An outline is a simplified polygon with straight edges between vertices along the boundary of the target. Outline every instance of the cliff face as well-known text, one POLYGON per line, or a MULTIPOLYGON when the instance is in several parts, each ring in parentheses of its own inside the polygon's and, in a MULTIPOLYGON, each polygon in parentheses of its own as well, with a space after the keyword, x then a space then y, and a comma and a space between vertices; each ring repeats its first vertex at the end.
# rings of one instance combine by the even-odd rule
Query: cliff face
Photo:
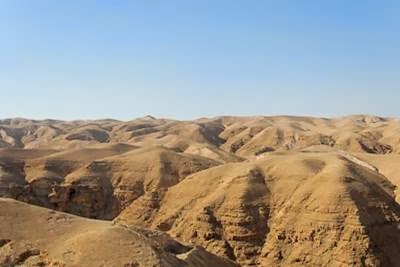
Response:
MULTIPOLYGON (((36 121, 20 119, 0 121, 0 184, 0 197, 12 198, 30 204, 89 218, 113 221, 118 236, 130 229, 144 229, 137 235, 151 242, 162 242, 162 246, 149 254, 149 259, 161 251, 167 258, 158 257, 154 264, 164 266, 184 264, 191 266, 215 266, 205 259, 215 259, 218 264, 231 264, 235 262, 243 266, 395 266, 400 264, 398 249, 400 245, 399 196, 400 174, 398 160, 400 145, 400 120, 363 116, 330 119, 280 116, 282 117, 223 117, 190 121, 177 121, 148 117, 127 122, 111 120, 66 122, 60 121, 36 121), (159 240, 173 240, 162 232, 191 246, 159 240)), ((60 261, 69 262, 64 256, 46 258, 43 247, 24 243, 27 235, 18 239, 0 236, 0 251, 16 264, 20 259, 60 261)), ((88 246, 99 233, 95 231, 81 241, 88 246)), ((116 249, 121 245, 109 241, 116 249)), ((23 208, 21 217, 30 209, 23 208)), ((8 222, 13 220, 10 212, 8 222)), ((79 219, 77 225, 86 220, 79 219)))

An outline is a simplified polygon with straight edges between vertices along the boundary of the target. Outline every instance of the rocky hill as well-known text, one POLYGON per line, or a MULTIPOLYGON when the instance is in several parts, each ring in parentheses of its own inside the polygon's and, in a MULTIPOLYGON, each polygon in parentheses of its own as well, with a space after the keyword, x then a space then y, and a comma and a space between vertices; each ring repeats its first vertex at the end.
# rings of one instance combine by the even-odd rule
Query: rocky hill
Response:
POLYGON ((0 244, 0 266, 169 266, 173 267, 178 266, 217 266, 232 267, 237 266, 234 262, 215 256, 201 248, 178 243, 162 232, 152 231, 137 228, 114 225, 110 222, 92 220, 78 217, 64 213, 37 207, 12 200, 0 198, 0 231, 1 235, 0 244))
POLYGON ((400 244, 400 190, 396 190, 400 184, 400 119, 358 115, 334 119, 302 117, 228 117, 206 118, 190 121, 159 119, 149 116, 126 122, 113 120, 73 121, 10 119, 0 121, 0 197, 15 199, 19 201, 1 200, 0 214, 0 260, 3 264, 64 264, 68 266, 80 266, 90 264, 84 260, 93 259, 93 267, 113 262, 117 266, 202 266, 343 266, 400 266, 399 248, 400 244), (107 248, 89 248, 92 240, 102 239, 107 243, 107 248), (30 234, 28 224, 37 225, 38 233, 30 234), (114 251, 116 255, 109 255, 104 251, 114 251), (51 233, 47 239, 43 237, 47 232, 51 233), (124 241, 117 241, 123 235, 124 241))

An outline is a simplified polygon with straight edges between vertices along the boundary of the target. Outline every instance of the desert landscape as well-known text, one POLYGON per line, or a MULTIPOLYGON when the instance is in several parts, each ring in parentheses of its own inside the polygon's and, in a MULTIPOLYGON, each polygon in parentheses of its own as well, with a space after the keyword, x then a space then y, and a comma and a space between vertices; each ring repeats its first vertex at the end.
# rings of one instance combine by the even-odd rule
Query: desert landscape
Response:
POLYGON ((56 120, 0 119, 0 266, 243 266, 400 266, 400 119, 361 115, 332 118, 281 116, 264 116, 242 117, 226 116, 185 121, 148 116, 128 121, 107 119, 66 121, 56 120))
POLYGON ((342 267, 400 267, 400 1, 290 1, 174 0, 162 1, 0 0, 0 267, 342 267))

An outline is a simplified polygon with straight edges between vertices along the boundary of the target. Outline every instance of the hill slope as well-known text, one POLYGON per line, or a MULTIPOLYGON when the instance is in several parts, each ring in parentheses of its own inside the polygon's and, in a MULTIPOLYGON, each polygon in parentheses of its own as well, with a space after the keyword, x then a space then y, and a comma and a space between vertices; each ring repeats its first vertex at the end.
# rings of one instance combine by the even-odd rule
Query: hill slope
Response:
POLYGON ((337 153, 274 153, 262 159, 250 162, 228 164, 195 174, 173 187, 158 201, 156 209, 146 203, 135 202, 120 215, 116 221, 122 224, 139 225, 168 232, 180 239, 202 245, 210 251, 237 261, 243 265, 278 266, 307 265, 322 266, 342 264, 346 265, 395 266, 400 260, 398 249, 400 245, 400 208, 394 198, 394 186, 382 175, 368 168, 362 166, 337 153))
POLYGON ((25 204, 12 200, 0 198, 0 266, 122 266, 227 266, 237 266, 232 262, 228 261, 211 254, 200 248, 196 248, 178 243, 165 234, 158 232, 153 232, 136 228, 128 228, 114 225, 109 222, 86 219, 25 204))
POLYGON ((4 228, 0 237, 0 260, 22 262, 63 262, 67 265, 85 265, 88 258, 96 259, 106 265, 115 261, 116 267, 125 264, 118 260, 135 257, 146 266, 192 266, 217 266, 234 262, 247 266, 399 266, 400 229, 399 225, 400 179, 400 119, 358 115, 332 119, 288 116, 221 117, 184 121, 156 118, 149 116, 129 121, 110 120, 76 121, 12 119, 0 120, 0 197, 16 199, 34 206, 8 200, 1 200, 0 213, 4 228), (43 237, 50 230, 49 240, 57 243, 59 238, 71 240, 54 249, 27 224, 35 225, 42 217, 50 219, 39 232, 43 237), (94 238, 108 241, 107 251, 97 248, 94 238), (200 248, 179 244, 162 232, 167 233, 177 240, 206 248, 207 252, 200 248), (110 261, 99 254, 108 255, 108 250, 119 250, 115 257, 110 255, 110 261), (90 218, 110 221, 94 221, 58 212, 59 211, 90 218), (123 244, 115 241, 125 236, 130 240, 123 244), (13 229, 13 224, 21 225, 17 233, 13 229), (82 247, 74 251, 74 246, 81 243, 82 247), (41 206, 55 211, 41 209, 35 206, 41 206), (55 220, 51 214, 64 219, 55 220), (138 255, 141 249, 148 254, 138 255), (137 244, 135 238, 145 242, 137 244))

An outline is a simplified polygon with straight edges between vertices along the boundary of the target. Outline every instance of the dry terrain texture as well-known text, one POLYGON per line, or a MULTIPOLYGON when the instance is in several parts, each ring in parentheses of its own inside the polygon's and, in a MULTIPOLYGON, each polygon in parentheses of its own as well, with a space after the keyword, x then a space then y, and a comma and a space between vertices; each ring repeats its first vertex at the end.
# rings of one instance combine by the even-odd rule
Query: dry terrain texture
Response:
POLYGON ((131 228, 115 225, 110 222, 87 219, 43 208, 37 207, 8 199, 0 199, 1 208, 0 213, 1 218, 0 224, 2 239, 0 239, 0 266, 7 266, 172 266, 235 266, 234 263, 211 254, 201 248, 187 246, 174 241, 166 233, 145 230, 137 228, 131 228))
POLYGON ((283 116, 229 117, 204 118, 192 121, 160 119, 149 116, 125 122, 115 120, 73 121, 10 119, 0 121, 0 198, 0 262, 0 266, 246 266, 400 266, 400 119, 358 115, 333 119, 283 116))

